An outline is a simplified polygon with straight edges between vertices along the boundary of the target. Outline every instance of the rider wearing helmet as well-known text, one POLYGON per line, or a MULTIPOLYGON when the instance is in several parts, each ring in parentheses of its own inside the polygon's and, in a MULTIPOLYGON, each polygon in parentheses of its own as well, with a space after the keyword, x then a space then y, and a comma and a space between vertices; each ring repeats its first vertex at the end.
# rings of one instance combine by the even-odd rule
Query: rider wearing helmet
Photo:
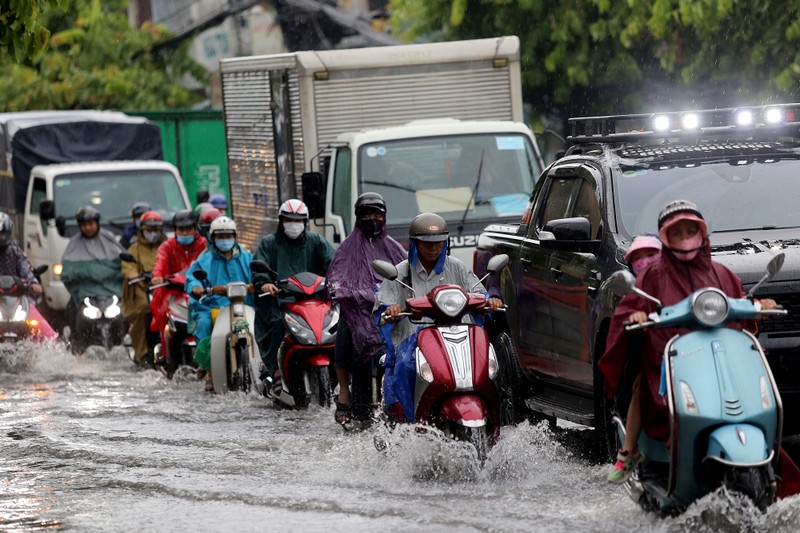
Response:
MULTIPOLYGON (((302 201, 290 198, 279 207, 279 223, 275 232, 263 237, 254 258, 262 260, 271 266, 277 273, 277 279, 266 273, 253 273, 253 284, 263 292, 275 295, 279 290, 275 282, 301 272, 311 272, 324 277, 334 253, 332 246, 319 234, 306 231, 309 215, 308 209, 302 201)), ((259 298, 256 304, 256 317, 255 331, 262 359, 265 366, 264 378, 273 377, 273 392, 279 393, 280 381, 277 377, 277 354, 284 332, 284 328, 276 298, 259 298)))
MULTIPOLYGON (((379 318, 385 314, 393 325, 391 336, 386 343, 388 365, 384 376, 385 406, 400 402, 405 413, 413 413, 413 391, 409 391, 405 383, 413 383, 413 378, 400 370, 415 368, 413 364, 416 342, 402 342, 414 334, 417 326, 404 317, 400 317, 406 299, 415 295, 425 295, 432 289, 442 284, 457 285, 469 292, 483 292, 487 297, 490 311, 495 311, 502 307, 502 302, 499 298, 490 296, 475 274, 463 262, 447 254, 449 235, 447 223, 442 217, 434 213, 422 213, 414 218, 409 227, 409 248, 408 259, 397 264, 398 278, 414 289, 414 294, 394 281, 384 280, 380 287, 374 308, 375 316, 379 318)), ((466 316, 464 320, 473 322, 472 317, 466 316)))
POLYGON ((132 206, 131 213, 133 224, 124 229, 120 242, 121 246, 127 249, 135 240, 137 236, 137 233, 140 227, 140 219, 143 214, 151 210, 151 206, 146 202, 137 202, 132 206))
POLYGON ((216 208, 211 208, 207 209, 200 214, 197 226, 198 231, 202 236, 207 238, 211 223, 218 217, 223 215, 223 212, 216 208))
MULTIPOLYGON (((228 217, 222 215, 212 222, 209 232, 210 247, 190 267, 186 277, 185 291, 192 296, 189 303, 190 313, 194 326, 193 332, 197 345, 195 360, 202 369, 210 370, 210 335, 212 331, 211 309, 225 307, 230 303, 225 295, 209 295, 200 302, 200 298, 204 295, 204 287, 225 285, 232 281, 250 282, 251 278, 250 263, 254 258, 248 251, 237 243, 237 227, 234 221, 228 217), (191 274, 199 268, 207 272, 207 283, 203 283, 191 274)), ((253 306, 253 295, 249 293, 245 302, 253 306)), ((207 379, 206 386, 208 391, 210 379, 207 379)))
MULTIPOLYGON (((100 227, 100 213, 91 206, 82 206, 77 212, 75 217, 80 229, 79 233, 70 238, 62 258, 62 271, 60 277, 71 297, 67 310, 72 332, 76 332, 75 321, 80 303, 88 296, 121 296, 123 278, 120 263, 120 253, 124 251, 117 241, 113 233, 100 227)), ((80 352, 84 346, 84 340, 75 335, 72 341, 73 350, 80 352)))
POLYGON ((122 309, 123 315, 130 324, 130 333, 135 353, 135 363, 144 368, 152 367, 153 363, 152 356, 147 346, 154 346, 157 340, 149 337, 149 322, 147 318, 150 311, 150 304, 148 292, 149 284, 143 279, 143 275, 152 273, 159 246, 167 240, 163 230, 163 218, 157 211, 147 211, 140 218, 140 225, 135 242, 129 247, 128 251, 133 257, 135 261, 122 261, 122 273, 125 279, 122 289, 122 309), (129 281, 137 278, 141 279, 132 285, 129 281))
MULTIPOLYGON (((19 245, 14 242, 13 233, 13 222, 7 213, 0 212, 0 275, 10 275, 21 279, 29 285, 31 292, 35 295, 42 295, 42 288, 30 262, 19 245)), ((38 321, 38 327, 31 329, 31 333, 38 338, 54 338, 57 334, 36 309, 33 301, 29 301, 29 319, 38 321)))
POLYGON ((219 210, 224 213, 227 210, 228 204, 227 200, 225 196, 220 194, 215 194, 217 195, 212 195, 209 199, 209 203, 215 208, 219 210))
POLYGON ((339 246, 328 269, 327 282, 334 299, 340 305, 341 315, 337 332, 335 352, 336 371, 339 384, 339 395, 335 417, 336 422, 346 426, 351 419, 362 422, 370 419, 372 398, 372 362, 374 358, 384 353, 385 349, 379 332, 374 323, 372 313, 377 290, 382 280, 371 268, 372 261, 377 259, 396 264, 406 258, 406 251, 385 231, 386 205, 382 196, 374 192, 366 192, 358 197, 354 206, 356 228, 339 246), (350 391, 352 373, 352 403, 350 391))

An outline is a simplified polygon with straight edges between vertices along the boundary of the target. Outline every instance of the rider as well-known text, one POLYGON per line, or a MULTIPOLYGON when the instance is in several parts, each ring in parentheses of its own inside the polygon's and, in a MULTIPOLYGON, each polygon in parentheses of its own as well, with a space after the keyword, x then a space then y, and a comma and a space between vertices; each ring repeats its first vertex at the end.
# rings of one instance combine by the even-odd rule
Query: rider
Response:
POLYGON ((140 217, 146 212, 151 210, 150 205, 146 202, 138 202, 133 205, 131 212, 132 224, 124 229, 120 242, 121 246, 126 249, 136 240, 140 226, 140 217))
MULTIPOLYGON (((264 236, 255 255, 255 259, 264 261, 272 267, 277 274, 277 279, 266 273, 254 273, 253 282, 255 287, 260 287, 261 292, 274 296, 280 291, 275 282, 301 272, 310 272, 321 276, 325 275, 334 253, 332 246, 319 234, 306 231, 309 215, 308 207, 299 199, 291 199, 284 202, 279 209, 279 223, 275 233, 264 236)), ((256 305, 256 317, 255 332, 264 366, 263 377, 265 383, 269 381, 268 377, 272 375, 272 388, 274 393, 279 393, 281 385, 277 365, 277 353, 284 334, 284 327, 276 298, 260 298, 256 305)))
POLYGON ((228 206, 228 202, 225 196, 221 194, 214 194, 209 199, 209 203, 215 208, 219 210, 224 214, 225 214, 228 206))
MULTIPOLYGON (((205 293, 205 287, 223 286, 232 281, 249 282, 251 278, 250 263, 253 257, 247 250, 236 242, 237 228, 233 220, 224 215, 214 220, 210 229, 209 236, 212 246, 207 252, 201 254, 189 268, 186 279, 185 291, 192 296, 189 305, 191 317, 194 323, 193 334, 197 343, 195 360, 202 369, 210 370, 210 337, 213 325, 212 310, 228 306, 230 302, 224 293, 209 295, 201 300, 205 293), (191 273, 199 269, 204 270, 207 274, 207 282, 202 282, 194 277, 191 273)), ((206 391, 213 391, 210 371, 206 377, 206 391)), ((247 305, 253 305, 252 292, 246 298, 247 305)))
MULTIPOLYGON (((13 239, 13 220, 5 213, 0 211, 0 275, 9 275, 17 277, 29 284, 30 291, 37 296, 42 294, 42 287, 39 283, 30 262, 22 250, 13 239)), ((38 325, 30 329, 33 336, 39 338, 55 338, 57 334, 34 306, 33 301, 29 301, 29 322, 37 321, 38 325)))
MULTIPOLYGON (((78 209, 75 217, 81 230, 69 240, 62 258, 62 271, 60 277, 71 297, 67 307, 68 317, 71 332, 76 333, 76 319, 79 305, 86 297, 115 295, 120 298, 123 282, 119 255, 123 250, 112 233, 100 227, 100 213, 92 206, 84 206, 78 209)), ((75 352, 82 351, 84 339, 80 339, 73 335, 72 347, 75 352)))
POLYGON ((153 366, 152 356, 148 348, 149 326, 146 320, 150 307, 148 291, 149 283, 143 279, 143 274, 152 272, 159 247, 167 239, 163 232, 163 218, 157 211, 147 211, 140 218, 140 225, 135 242, 129 247, 128 251, 136 261, 122 261, 122 273, 125 279, 122 289, 122 313, 130 325, 130 333, 135 353, 135 363, 143 368, 149 368, 153 366), (141 278, 137 282, 131 285, 130 280, 141 278))
POLYGON ((372 260, 381 259, 396 265, 406 257, 406 251, 385 231, 386 205, 382 195, 372 192, 365 192, 355 201, 356 231, 352 232, 338 248, 328 269, 327 281, 334 299, 339 303, 342 315, 337 332, 335 354, 336 371, 339 384, 339 397, 336 403, 335 421, 345 425, 351 419, 364 421, 369 419, 371 407, 371 364, 372 358, 385 352, 385 348, 379 332, 372 319, 372 311, 381 279, 371 268, 372 260), (352 404, 351 408, 350 379, 351 373, 353 379, 352 404))
MULTIPOLYGON (((648 320, 648 314, 656 310, 655 303, 631 293, 622 298, 615 311, 609 331, 607 348, 598 365, 606 379, 606 390, 610 397, 620 392, 623 370, 627 373, 631 370, 640 376, 631 385, 631 397, 627 415, 625 441, 608 476, 608 482, 620 484, 626 481, 643 457, 636 447, 644 419, 648 421, 645 431, 652 439, 665 439, 668 433, 669 417, 665 401, 659 392, 663 350, 668 340, 680 331, 675 328, 659 328, 643 332, 625 333, 624 322, 642 323, 648 320), (642 355, 626 360, 629 353, 642 355), (625 369, 626 364, 636 368, 625 369)), ((697 206, 687 200, 676 200, 666 205, 658 217, 659 237, 663 247, 658 261, 641 271, 636 280, 637 287, 661 301, 663 306, 673 305, 702 287, 717 287, 730 297, 740 298, 745 296, 740 279, 723 265, 712 261, 707 225, 697 206)), ((765 299, 761 301, 762 309, 775 309, 775 300, 765 299)), ((742 330, 743 323, 728 326, 742 330)))
POLYGON ((636 276, 649 265, 658 261, 662 246, 661 242, 657 236, 650 234, 643 234, 634 237, 629 248, 624 257, 630 271, 636 276))
MULTIPOLYGON (((438 286, 444 284, 458 285, 468 292, 483 292, 487 297, 490 311, 496 311, 504 305, 499 298, 490 296, 475 274, 461 261, 448 255, 449 230, 446 221, 436 213, 422 213, 414 218, 409 227, 409 248, 408 259, 397 265, 398 279, 414 289, 414 295, 395 281, 384 279, 377 295, 374 310, 376 321, 383 317, 388 322, 393 323, 390 338, 382 331, 386 342, 387 358, 384 378, 385 406, 400 402, 405 413, 413 413, 413 399, 407 395, 411 392, 401 383, 408 382, 408 376, 395 375, 394 368, 412 368, 414 365, 392 365, 393 361, 413 361, 416 344, 416 331, 418 326, 405 319, 399 320, 406 299, 415 295, 421 296, 438 286)), ((464 319, 472 322, 471 316, 464 319)))

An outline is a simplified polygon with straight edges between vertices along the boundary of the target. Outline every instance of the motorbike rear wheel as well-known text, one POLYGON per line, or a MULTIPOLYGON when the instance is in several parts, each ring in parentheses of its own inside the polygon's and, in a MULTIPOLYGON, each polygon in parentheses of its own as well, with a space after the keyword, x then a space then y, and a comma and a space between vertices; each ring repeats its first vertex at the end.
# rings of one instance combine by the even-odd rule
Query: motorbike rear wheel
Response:
POLYGON ((742 468, 735 468, 727 469, 724 474, 723 483, 727 489, 738 492, 746 496, 757 506, 760 511, 765 511, 767 507, 775 501, 776 491, 775 477, 772 465, 768 464, 760 467, 742 468))

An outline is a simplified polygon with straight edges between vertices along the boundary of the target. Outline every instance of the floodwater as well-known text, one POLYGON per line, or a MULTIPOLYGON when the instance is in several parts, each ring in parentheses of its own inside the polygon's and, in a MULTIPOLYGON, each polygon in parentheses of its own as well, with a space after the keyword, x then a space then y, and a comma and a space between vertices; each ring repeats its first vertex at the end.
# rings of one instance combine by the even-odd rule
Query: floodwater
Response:
POLYGON ((315 407, 303 412, 279 409, 266 399, 235 394, 220 396, 203 393, 201 383, 187 374, 169 382, 155 371, 137 372, 123 355, 98 353, 76 357, 58 347, 35 347, 4 354, 0 380, 0 530, 60 529, 86 531, 403 531, 800 531, 800 496, 778 502, 764 514, 725 492, 708 496, 678 518, 662 519, 643 513, 622 490, 606 484, 607 465, 586 460, 585 432, 574 426, 551 431, 545 426, 523 425, 505 430, 482 470, 477 467, 470 447, 402 429, 391 434, 381 427, 358 434, 345 434, 333 422, 332 412, 315 407), (382 453, 372 446, 375 434, 388 439, 389 449, 382 453))

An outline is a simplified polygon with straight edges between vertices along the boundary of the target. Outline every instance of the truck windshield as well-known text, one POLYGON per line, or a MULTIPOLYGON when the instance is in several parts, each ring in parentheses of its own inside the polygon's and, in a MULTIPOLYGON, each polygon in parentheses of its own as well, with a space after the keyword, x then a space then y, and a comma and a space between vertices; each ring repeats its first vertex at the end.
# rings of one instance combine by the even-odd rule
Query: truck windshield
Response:
POLYGON ((790 228, 800 226, 800 218, 797 214, 797 200, 800 196, 800 161, 794 158, 757 160, 745 158, 715 161, 692 167, 647 168, 621 167, 616 181, 619 198, 618 202, 622 223, 628 236, 656 231, 658 213, 668 202, 678 199, 685 199, 696 203, 707 221, 711 232, 769 228, 790 228))
POLYGON ((407 224, 409 220, 421 212, 436 212, 449 221, 460 221, 466 212, 466 220, 492 220, 505 217, 518 219, 523 212, 536 180, 541 172, 530 140, 524 135, 516 133, 457 135, 396 140, 365 144, 359 148, 358 161, 360 192, 371 191, 381 193, 387 202, 388 224, 407 224))
POLYGON ((133 204, 137 202, 146 202, 166 219, 171 217, 176 210, 188 208, 176 178, 172 173, 161 169, 141 170, 75 173, 56 177, 54 181, 54 201, 57 214, 65 217, 68 228, 77 226, 74 215, 81 206, 91 205, 101 213, 101 226, 119 231, 132 223, 130 214, 133 204))

